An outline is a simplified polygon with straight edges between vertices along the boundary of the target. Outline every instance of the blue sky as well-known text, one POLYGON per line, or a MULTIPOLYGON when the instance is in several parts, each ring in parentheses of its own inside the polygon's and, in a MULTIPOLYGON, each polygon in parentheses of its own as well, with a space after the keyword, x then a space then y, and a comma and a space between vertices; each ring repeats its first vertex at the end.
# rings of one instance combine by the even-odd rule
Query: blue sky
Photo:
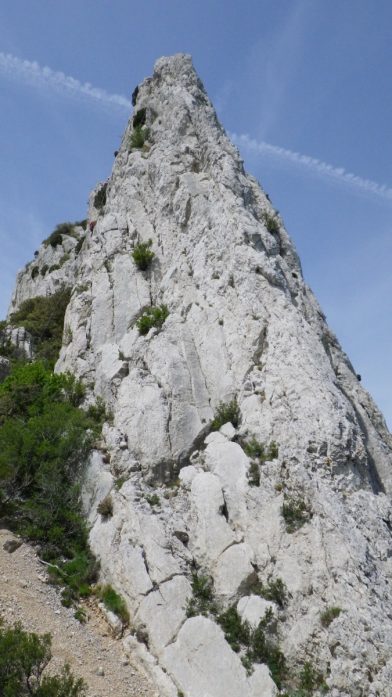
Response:
POLYGON ((258 178, 281 213, 300 254, 306 279, 317 295, 330 325, 392 426, 392 316, 391 312, 392 202, 392 92, 390 88, 392 4, 389 0, 154 0, 15 0, 0 3, 0 243, 0 317, 5 315, 16 274, 58 222, 84 218, 89 190, 108 175, 128 116, 127 101, 136 84, 151 73, 156 57, 182 51, 190 53, 226 130, 235 136, 248 170, 258 178))

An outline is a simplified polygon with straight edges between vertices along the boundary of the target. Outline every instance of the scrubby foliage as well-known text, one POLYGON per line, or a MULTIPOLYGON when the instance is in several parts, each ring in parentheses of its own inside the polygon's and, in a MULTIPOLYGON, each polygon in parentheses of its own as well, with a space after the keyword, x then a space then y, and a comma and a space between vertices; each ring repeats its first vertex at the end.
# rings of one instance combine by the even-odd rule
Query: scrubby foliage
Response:
POLYGON ((144 145, 149 135, 149 130, 139 124, 139 125, 135 126, 130 137, 129 145, 131 149, 141 149, 144 145))
POLYGON ((105 585, 105 586, 97 588, 98 594, 100 598, 104 604, 106 608, 118 616, 124 624, 128 624, 129 620, 129 613, 127 609, 126 604, 123 598, 109 585, 105 585))
POLYGON ((274 440, 267 446, 253 437, 250 441, 247 441, 244 445, 244 450, 249 457, 257 459, 261 462, 276 459, 278 456, 278 447, 274 440))
POLYGON ((82 219, 84 220, 76 221, 74 224, 75 227, 78 226, 82 227, 84 231, 85 230, 87 229, 87 227, 88 220, 86 219, 82 219))
POLYGON ((268 212, 264 212, 263 216, 263 220, 266 227, 268 231, 272 234, 278 234, 279 232, 279 223, 276 214, 272 215, 268 212))
POLYGON ((98 505, 97 507, 97 511, 103 518, 107 518, 112 516, 113 514, 113 501, 111 496, 107 494, 98 505))
POLYGON ((282 514, 285 522, 287 533, 293 533, 302 527, 311 517, 311 509, 304 499, 298 496, 291 496, 285 495, 282 510, 282 514))
POLYGON ((342 612, 341 608, 337 607, 329 607, 321 614, 320 618, 322 626, 326 628, 331 624, 333 620, 337 618, 341 613, 342 612))
POLYGON ((94 197, 94 207, 100 210, 101 209, 105 206, 107 197, 107 183, 104 183, 97 192, 94 197))
POLYGON ((86 693, 86 686, 83 680, 74 677, 68 665, 64 665, 60 674, 54 675, 42 675, 51 658, 51 637, 47 634, 40 636, 34 633, 25 632, 19 623, 11 627, 0 627, 0 695, 7 697, 83 697, 86 693))
POLYGON ((146 108, 142 108, 137 111, 133 117, 133 126, 134 128, 145 125, 146 121, 146 108))
POLYGON ((276 643, 272 640, 273 630, 273 616, 271 610, 267 611, 265 617, 261 620, 256 628, 252 629, 247 621, 242 621, 234 605, 218 616, 217 621, 221 626, 225 634, 226 639, 234 651, 238 652, 243 651, 242 660, 244 665, 250 673, 254 663, 266 663, 276 684, 280 689, 286 674, 286 662, 283 654, 276 643))
POLYGON ((1 356, 10 360, 12 364, 18 361, 22 361, 25 355, 23 349, 17 348, 12 342, 9 334, 5 331, 8 325, 6 321, 2 321, 0 324, 0 356, 1 356))
POLYGON ((160 506, 160 499, 158 495, 156 494, 146 494, 145 497, 146 501, 148 502, 150 506, 160 506))
POLYGON ((223 425, 228 422, 231 422, 234 427, 238 427, 240 419, 240 412, 238 404, 236 398, 228 403, 220 402, 217 407, 215 413, 214 418, 211 424, 211 431, 217 431, 223 425))
POLYGON ((48 238, 44 240, 43 244, 46 246, 50 245, 54 248, 62 244, 64 234, 74 236, 74 224, 68 222, 57 225, 55 229, 48 238))
POLYGON ((136 325, 141 335, 146 335, 150 329, 154 327, 161 328, 163 325, 169 314, 168 309, 166 305, 162 305, 149 308, 145 311, 145 313, 137 320, 136 325))
POLYGON ((132 252, 132 256, 135 263, 137 267, 141 270, 147 270, 151 264, 154 257, 154 252, 150 248, 152 244, 152 240, 147 241, 149 242, 144 243, 140 243, 136 245, 132 252))
POLYGON ((214 597, 213 588, 213 582, 211 577, 195 574, 192 575, 192 597, 187 601, 186 612, 187 617, 191 617, 200 615, 217 614, 217 608, 214 597))
POLYGON ((84 393, 83 387, 70 375, 52 373, 42 362, 15 366, 11 374, 0 386, 0 516, 6 519, 9 526, 26 538, 39 543, 42 557, 53 565, 51 574, 68 587, 68 600, 87 594, 89 584, 96 579, 97 567, 88 547, 86 526, 81 512, 80 493, 80 480, 82 467, 101 425, 90 412, 78 408, 84 393))
POLYGON ((281 578, 276 578, 275 580, 271 580, 264 584, 259 582, 253 590, 253 592, 268 600, 275 602, 280 608, 284 607, 287 601, 287 589, 284 583, 281 578))
POLYGON ((28 299, 22 303, 19 309, 10 316, 10 323, 14 326, 22 326, 32 335, 34 353, 37 359, 45 359, 52 365, 57 358, 61 346, 65 311, 69 302, 70 296, 70 290, 63 289, 50 296, 39 296, 28 299))

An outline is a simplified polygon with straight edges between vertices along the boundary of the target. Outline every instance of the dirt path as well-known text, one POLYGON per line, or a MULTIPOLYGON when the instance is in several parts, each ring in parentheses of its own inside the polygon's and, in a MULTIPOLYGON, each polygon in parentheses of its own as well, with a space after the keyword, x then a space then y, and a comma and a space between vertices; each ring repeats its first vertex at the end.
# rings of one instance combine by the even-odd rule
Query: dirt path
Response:
POLYGON ((121 641, 113 638, 107 624, 98 609, 87 608, 89 620, 83 625, 73 618, 74 610, 62 607, 58 592, 46 582, 45 568, 39 562, 33 548, 25 543, 12 553, 5 551, 3 545, 8 540, 17 539, 6 530, 0 530, 0 615, 8 625, 20 620, 25 630, 40 633, 50 633, 52 637, 52 649, 53 657, 50 663, 50 671, 59 672, 64 662, 68 662, 74 674, 84 679, 88 686, 89 697, 158 697, 158 692, 151 685, 145 676, 134 667, 123 652, 121 641))

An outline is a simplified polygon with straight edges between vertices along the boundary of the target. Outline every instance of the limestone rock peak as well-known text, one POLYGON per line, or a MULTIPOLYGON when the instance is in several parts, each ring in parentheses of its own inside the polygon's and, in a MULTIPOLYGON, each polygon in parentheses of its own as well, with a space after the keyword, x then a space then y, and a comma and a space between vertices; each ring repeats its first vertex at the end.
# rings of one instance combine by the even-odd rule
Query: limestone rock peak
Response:
POLYGON ((370 695, 387 697, 392 675, 392 621, 390 616, 392 441, 380 412, 360 383, 303 277, 299 259, 282 221, 256 180, 245 172, 241 158, 219 122, 188 54, 158 59, 152 77, 145 79, 133 93, 134 108, 108 180, 97 186, 90 199, 86 237, 73 265, 72 294, 65 318, 67 334, 56 369, 74 371, 106 403, 114 418, 102 431, 107 458, 98 449, 90 462, 85 485, 85 504, 91 527, 91 546, 100 559, 104 577, 126 597, 136 635, 143 636, 147 647, 130 636, 128 646, 138 651, 160 686, 161 694, 200 697, 276 695, 280 678, 261 661, 246 670, 239 655, 233 651, 210 606, 202 616, 188 617, 194 574, 211 581, 219 613, 243 600, 241 606, 258 607, 256 591, 280 579, 288 591, 284 607, 274 603, 275 631, 288 668, 281 685, 295 685, 302 667, 310 662, 330 687, 332 697, 370 695), (97 511, 98 503, 110 492, 114 502, 113 517, 104 521, 97 511), (211 424, 217 413, 233 423, 211 434, 211 424), (139 250, 152 252, 144 269, 135 261, 139 250), (340 610, 328 626, 321 619, 331 606, 340 610))

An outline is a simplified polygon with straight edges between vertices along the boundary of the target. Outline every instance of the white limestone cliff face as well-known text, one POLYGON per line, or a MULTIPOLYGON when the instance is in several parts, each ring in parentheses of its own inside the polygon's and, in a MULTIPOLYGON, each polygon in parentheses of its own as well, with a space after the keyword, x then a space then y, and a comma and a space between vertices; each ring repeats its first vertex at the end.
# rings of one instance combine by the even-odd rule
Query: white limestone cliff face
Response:
MULTIPOLYGON (((85 481, 85 504, 91 526, 90 544, 101 561, 102 575, 127 599, 136 640, 127 640, 132 651, 137 649, 165 695, 195 697, 267 697, 278 693, 264 664, 249 675, 212 617, 185 617, 193 570, 213 578, 216 601, 221 608, 236 604, 241 615, 256 623, 267 610, 253 592, 257 583, 282 578, 289 592, 286 608, 273 607, 279 641, 293 676, 307 660, 324 673, 332 697, 389 696, 392 677, 392 582, 391 543, 392 440, 383 419, 327 325, 318 304, 303 279, 299 259, 280 219, 271 233, 265 215, 275 215, 269 199, 254 179, 245 173, 238 153, 226 136, 187 55, 159 59, 152 77, 140 84, 134 113, 146 108, 147 141, 142 149, 130 149, 131 118, 106 186, 106 204, 99 212, 91 202, 88 221, 94 221, 71 273, 73 290, 65 321, 72 338, 64 342, 56 369, 72 371, 104 399, 114 419, 104 427, 102 448, 108 455, 95 451, 85 481), (258 467, 261 486, 250 486, 250 461, 243 444, 251 438, 279 445, 279 457, 258 467), (226 426, 218 433, 208 434, 217 404, 236 398, 240 409, 239 428, 226 426), (308 520, 298 531, 287 532, 281 507, 291 496, 307 503, 308 520), (140 337, 135 323, 146 308, 166 304, 170 313, 162 327, 140 337), (154 259, 149 270, 139 271, 130 255, 136 243, 151 240, 154 259), (110 492, 114 504, 113 517, 102 519, 96 506, 110 492), (321 624, 320 614, 333 605, 343 611, 327 628, 321 624)), ((20 277, 13 303, 35 290, 20 277)), ((49 280, 44 292, 53 292, 49 280)))

